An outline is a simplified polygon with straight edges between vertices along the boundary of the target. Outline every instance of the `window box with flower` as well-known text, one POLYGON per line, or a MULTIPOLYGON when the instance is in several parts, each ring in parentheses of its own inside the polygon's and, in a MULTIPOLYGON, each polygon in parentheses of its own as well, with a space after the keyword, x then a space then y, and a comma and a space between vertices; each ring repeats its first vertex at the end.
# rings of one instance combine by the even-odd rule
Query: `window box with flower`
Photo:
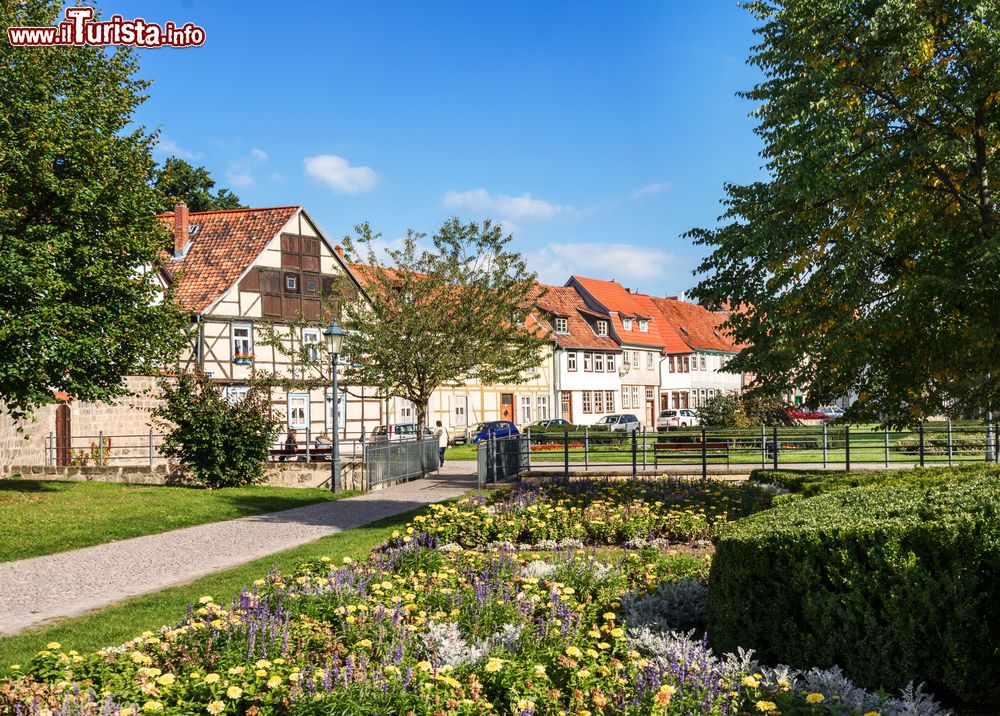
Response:
POLYGON ((247 353, 242 353, 238 352, 234 354, 233 363, 240 365, 249 365, 253 364, 255 359, 255 355, 253 352, 247 353))

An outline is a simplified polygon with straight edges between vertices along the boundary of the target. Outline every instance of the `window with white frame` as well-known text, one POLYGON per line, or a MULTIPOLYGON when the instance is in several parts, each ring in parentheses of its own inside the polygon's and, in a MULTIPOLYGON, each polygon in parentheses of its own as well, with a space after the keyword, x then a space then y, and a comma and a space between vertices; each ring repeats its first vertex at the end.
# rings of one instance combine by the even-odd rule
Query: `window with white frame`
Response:
POLYGON ((577 371, 577 352, 571 352, 567 354, 567 371, 577 371))
POLYGON ((648 332, 648 320, 640 319, 638 323, 639 323, 639 330, 642 332, 648 332))
POLYGON ((451 418, 451 425, 457 427, 466 427, 468 424, 467 410, 468 400, 468 396, 451 396, 451 408, 450 412, 451 418))
MULTIPOLYGON (((338 396, 338 407, 337 411, 338 423, 338 428, 342 433, 346 427, 346 408, 347 392, 342 390, 338 396)), ((325 423, 326 430, 332 430, 333 426, 333 402, 331 398, 331 388, 324 389, 325 423)))
POLYGON ((304 430, 308 428, 309 424, 309 397, 308 393, 289 393, 287 399, 287 425, 289 429, 304 430))
POLYGON ((560 317, 556 317, 555 320, 555 331, 558 333, 564 334, 568 333, 568 319, 560 317))
POLYGON ((532 423, 532 396, 528 395, 521 396, 520 404, 521 412, 521 423, 524 424, 532 423))
POLYGON ((703 371, 707 370, 706 356, 704 355, 703 354, 700 358, 700 369, 703 371))
POLYGON ((302 328, 302 344, 305 349, 307 360, 317 363, 320 359, 321 337, 320 329, 316 328, 302 328))
POLYGON ((631 408, 631 394, 630 390, 628 386, 623 386, 621 389, 621 405, 623 410, 631 408))
POLYGON ((536 396, 536 404, 537 420, 546 420, 549 418, 548 401, 548 396, 536 396))
POLYGON ((594 413, 601 414, 605 413, 604 406, 604 391, 594 391, 594 413))
POLYGON ((581 391, 582 405, 582 409, 583 413, 592 413, 591 391, 581 391))
POLYGON ((647 369, 652 370, 654 367, 654 355, 652 352, 648 352, 647 355, 647 366, 646 364, 647 369))
POLYGON ((584 351, 583 356, 583 370, 589 372, 593 371, 593 354, 584 351))
POLYGON ((397 419, 396 422, 400 424, 405 424, 414 422, 415 414, 414 404, 408 400, 401 398, 395 398, 394 411, 397 419))
POLYGON ((637 369, 641 367, 639 351, 632 351, 632 366, 637 369))
POLYGON ((654 397, 654 390, 653 388, 647 387, 645 391, 645 396, 647 400, 653 399, 654 397))
POLYGON ((616 359, 615 354, 607 354, 605 359, 606 363, 605 364, 607 372, 616 372, 616 359))
POLYGON ((245 397, 249 390, 249 386, 231 385, 226 387, 225 392, 226 400, 231 404, 237 404, 245 397))
POLYGON ((597 326, 597 334, 600 336, 608 336, 608 330, 607 321, 603 320, 598 320, 596 324, 597 326))
POLYGON ((594 368, 595 372, 604 372, 604 354, 600 353, 594 354, 594 368))
POLYGON ((640 396, 640 386, 631 386, 632 407, 637 408, 641 407, 640 396))
POLYGON ((251 323, 232 323, 232 349, 234 358, 240 357, 249 356, 253 353, 253 328, 251 323))
POLYGON ((623 329, 627 331, 632 331, 632 318, 622 318, 623 329))

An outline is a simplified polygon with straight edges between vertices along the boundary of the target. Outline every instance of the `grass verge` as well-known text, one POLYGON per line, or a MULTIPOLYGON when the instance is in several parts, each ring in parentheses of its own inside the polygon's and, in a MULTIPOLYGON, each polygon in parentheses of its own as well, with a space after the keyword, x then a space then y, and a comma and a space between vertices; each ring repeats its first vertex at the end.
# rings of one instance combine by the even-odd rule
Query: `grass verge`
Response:
POLYGON ((359 494, 347 492, 335 495, 325 489, 258 486, 209 490, 181 486, 129 485, 112 483, 0 479, 0 562, 33 557, 202 524, 288 509, 359 494))
POLYGON ((83 653, 122 643, 147 630, 156 630, 163 625, 172 625, 181 621, 188 606, 204 595, 210 595, 223 604, 274 567, 282 571, 291 571, 301 562, 329 556, 337 562, 347 556, 357 560, 366 558, 374 547, 389 537, 391 532, 429 509, 425 507, 403 513, 357 528, 338 533, 304 545, 200 578, 190 583, 134 598, 84 616, 63 620, 51 626, 36 628, 17 635, 0 638, 0 676, 10 676, 10 664, 26 664, 51 641, 60 642, 65 650, 74 649, 83 653))

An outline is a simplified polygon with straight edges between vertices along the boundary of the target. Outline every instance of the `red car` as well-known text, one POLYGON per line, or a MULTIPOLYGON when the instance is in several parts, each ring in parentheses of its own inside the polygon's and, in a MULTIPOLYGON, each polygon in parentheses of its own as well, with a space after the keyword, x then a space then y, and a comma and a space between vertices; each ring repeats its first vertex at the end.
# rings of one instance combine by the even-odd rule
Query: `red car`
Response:
POLYGON ((787 415, 791 418, 798 420, 826 420, 829 416, 804 406, 796 406, 794 407, 787 407, 785 410, 787 415))

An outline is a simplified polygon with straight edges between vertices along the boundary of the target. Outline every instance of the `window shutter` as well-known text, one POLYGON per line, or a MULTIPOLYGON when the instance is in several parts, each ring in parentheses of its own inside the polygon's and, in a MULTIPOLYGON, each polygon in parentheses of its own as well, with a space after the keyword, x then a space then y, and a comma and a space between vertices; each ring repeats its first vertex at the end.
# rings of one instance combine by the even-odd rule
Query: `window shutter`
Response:
POLYGON ((260 270, 257 268, 252 268, 248 274, 242 279, 239 285, 239 290, 251 292, 260 292, 260 270))

